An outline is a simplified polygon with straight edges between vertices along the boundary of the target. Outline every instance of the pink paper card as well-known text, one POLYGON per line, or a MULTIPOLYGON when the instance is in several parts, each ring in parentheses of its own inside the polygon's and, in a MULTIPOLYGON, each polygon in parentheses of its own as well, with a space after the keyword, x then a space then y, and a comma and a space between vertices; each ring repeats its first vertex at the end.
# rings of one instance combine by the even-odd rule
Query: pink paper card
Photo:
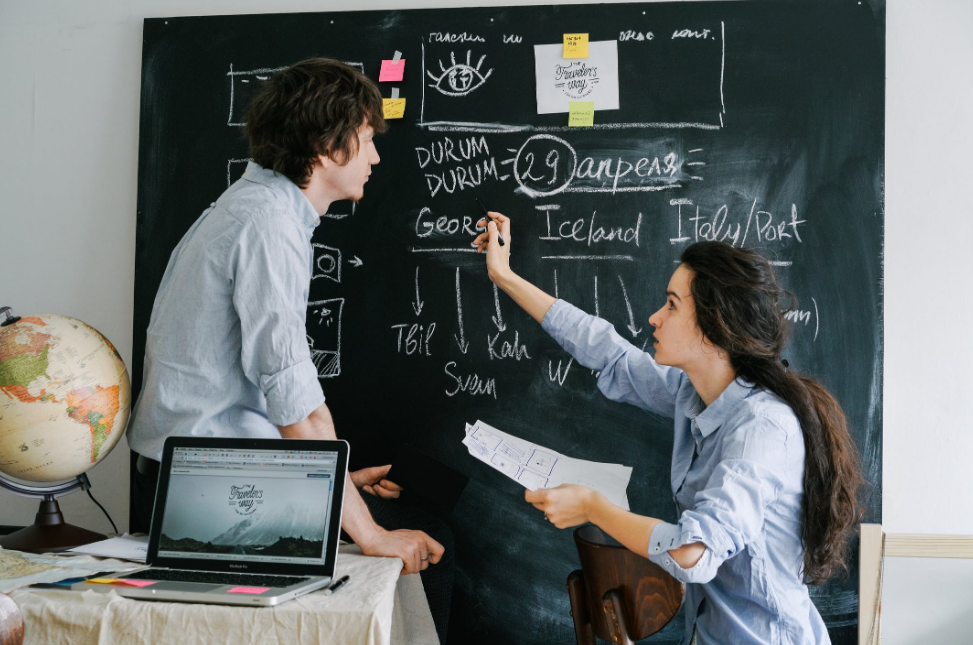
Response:
POLYGON ((138 587, 144 587, 156 584, 157 581, 146 580, 130 579, 118 579, 117 582, 122 583, 126 585, 138 587))
POLYGON ((261 594, 269 590, 271 588, 264 587, 238 586, 231 589, 226 592, 229 593, 256 594, 261 594))
POLYGON ((405 60, 400 58, 397 62, 393 60, 383 60, 380 72, 379 82, 398 81, 402 81, 404 72, 405 60))

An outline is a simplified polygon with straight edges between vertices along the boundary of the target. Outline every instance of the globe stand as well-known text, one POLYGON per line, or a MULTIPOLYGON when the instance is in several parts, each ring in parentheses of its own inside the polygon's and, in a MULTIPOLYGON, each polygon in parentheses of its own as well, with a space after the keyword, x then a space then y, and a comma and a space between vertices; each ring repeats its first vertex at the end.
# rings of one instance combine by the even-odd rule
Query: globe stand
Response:
POLYGON ((38 487, 21 484, 0 477, 0 486, 22 496, 42 499, 34 524, 4 537, 0 538, 0 547, 33 553, 58 552, 106 539, 105 535, 66 523, 56 498, 73 492, 78 489, 87 490, 91 486, 86 474, 81 474, 74 480, 50 487, 38 487))

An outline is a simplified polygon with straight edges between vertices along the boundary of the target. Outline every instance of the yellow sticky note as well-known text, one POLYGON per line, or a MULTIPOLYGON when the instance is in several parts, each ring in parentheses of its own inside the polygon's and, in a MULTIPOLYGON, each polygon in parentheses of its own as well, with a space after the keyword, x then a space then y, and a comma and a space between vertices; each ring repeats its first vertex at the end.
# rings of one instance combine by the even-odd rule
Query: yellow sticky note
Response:
POLYGON ((569 127, 574 127, 593 126, 594 122, 594 116, 595 106, 594 102, 569 102, 569 118, 568 123, 569 127))
POLYGON ((586 32, 582 34, 563 34, 563 50, 562 57, 566 59, 573 58, 588 58, 589 54, 588 52, 589 36, 586 32))
POLYGON ((406 98, 394 99, 383 98, 383 115, 385 119, 400 119, 404 117, 405 106, 406 102, 406 98))
POLYGON ((99 584, 113 584, 119 582, 116 578, 90 578, 85 581, 90 583, 99 584))

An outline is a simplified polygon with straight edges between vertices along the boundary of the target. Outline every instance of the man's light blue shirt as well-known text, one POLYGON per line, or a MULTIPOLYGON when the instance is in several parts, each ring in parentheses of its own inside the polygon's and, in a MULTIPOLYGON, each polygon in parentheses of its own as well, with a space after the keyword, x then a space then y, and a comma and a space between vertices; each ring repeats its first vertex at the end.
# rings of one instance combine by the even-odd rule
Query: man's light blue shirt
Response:
POLYGON ((305 324, 313 257, 311 238, 321 219, 301 190, 290 180, 251 162, 244 175, 201 215, 173 251, 155 299, 147 336, 142 388, 127 438, 133 451, 159 461, 165 438, 172 435, 253 437, 280 438, 278 426, 300 422, 325 401, 308 345, 305 324))
POLYGON ((802 578, 801 512, 805 450, 800 423, 790 407, 773 394, 737 379, 710 405, 706 407, 683 371, 662 365, 617 334, 612 325, 559 299, 545 315, 542 325, 581 365, 600 372, 598 387, 608 397, 675 419, 671 485, 679 518, 676 524, 660 523, 651 532, 648 557, 686 585, 685 607, 687 639, 694 629, 699 645, 733 644, 790 645, 818 645, 831 643, 828 632, 802 578), (698 541, 707 547, 700 561, 688 570, 679 566, 667 551, 698 541))

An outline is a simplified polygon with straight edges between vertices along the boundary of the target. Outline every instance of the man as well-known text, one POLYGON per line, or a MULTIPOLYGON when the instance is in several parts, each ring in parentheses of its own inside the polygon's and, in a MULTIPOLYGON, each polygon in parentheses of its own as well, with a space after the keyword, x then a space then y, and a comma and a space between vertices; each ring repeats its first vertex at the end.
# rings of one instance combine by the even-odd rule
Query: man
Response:
MULTIPOLYGON (((311 236, 334 200, 360 200, 372 166, 380 162, 373 136, 386 131, 379 88, 356 70, 331 59, 310 59, 274 75, 250 104, 245 129, 253 159, 244 175, 201 215, 173 251, 156 297, 147 334, 143 385, 128 436, 132 449, 140 455, 134 480, 134 528, 148 531, 162 447, 168 435, 335 439, 336 434, 307 342, 305 324, 313 258, 311 236)), ((399 487, 384 479, 388 466, 358 470, 349 475, 342 527, 367 555, 399 557, 404 565, 403 573, 418 573, 443 558, 444 546, 420 530, 385 530, 374 521, 358 490, 385 498, 398 497, 399 487)), ((436 617, 443 639, 445 622, 436 617)))

